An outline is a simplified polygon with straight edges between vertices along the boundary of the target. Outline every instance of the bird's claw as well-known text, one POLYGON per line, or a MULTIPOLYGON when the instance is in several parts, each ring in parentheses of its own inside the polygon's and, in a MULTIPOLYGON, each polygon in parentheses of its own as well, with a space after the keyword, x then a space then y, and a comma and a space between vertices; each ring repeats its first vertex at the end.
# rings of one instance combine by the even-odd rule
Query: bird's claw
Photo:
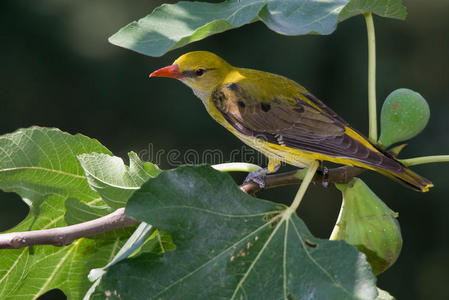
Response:
POLYGON ((257 170, 250 173, 248 175, 244 181, 244 183, 247 183, 251 181, 259 185, 259 186, 262 190, 265 186, 265 176, 267 175, 268 171, 267 167, 263 169, 257 170))
POLYGON ((327 188, 329 184, 328 179, 328 175, 329 171, 327 167, 323 166, 322 175, 322 186, 325 188, 327 188))

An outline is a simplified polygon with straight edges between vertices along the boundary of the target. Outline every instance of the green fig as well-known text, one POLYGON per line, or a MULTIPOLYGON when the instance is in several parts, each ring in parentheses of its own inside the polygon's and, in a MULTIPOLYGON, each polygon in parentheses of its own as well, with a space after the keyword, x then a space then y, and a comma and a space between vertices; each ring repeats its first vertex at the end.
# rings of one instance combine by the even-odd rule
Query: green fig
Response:
POLYGON ((430 111, 429 106, 425 99, 418 93, 406 88, 402 88, 394 91, 388 95, 382 107, 381 114, 381 135, 379 141, 385 148, 395 143, 407 140, 417 135, 424 129, 428 122, 430 117, 430 111))
POLYGON ((397 215, 359 178, 355 178, 347 184, 336 184, 337 188, 342 192, 343 197, 341 210, 336 224, 331 235, 331 240, 344 240, 348 243, 355 246, 358 250, 366 255, 367 260, 370 264, 375 275, 379 274, 386 270, 395 262, 399 255, 402 247, 402 238, 399 225, 396 219, 397 215))

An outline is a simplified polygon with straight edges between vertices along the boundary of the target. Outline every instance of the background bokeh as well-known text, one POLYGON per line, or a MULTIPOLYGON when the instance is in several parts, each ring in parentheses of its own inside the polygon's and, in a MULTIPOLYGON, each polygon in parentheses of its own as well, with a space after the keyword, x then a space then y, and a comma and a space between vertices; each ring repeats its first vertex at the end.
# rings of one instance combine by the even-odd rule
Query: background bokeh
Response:
MULTIPOLYGON (((91 1, 43 0, 39 1, 5 0, 0 2, 0 135, 20 128, 35 125, 56 127, 71 133, 81 133, 99 140, 117 155, 125 158, 128 151, 139 152, 144 159, 150 159, 149 151, 178 149, 183 153, 188 150, 220 149, 226 154, 243 146, 239 141, 213 121, 189 89, 178 82, 166 79, 148 80, 148 73, 169 64, 182 53, 193 50, 207 50, 215 52, 235 65, 260 69, 284 75, 301 83, 362 132, 367 133, 367 60, 366 29, 362 16, 355 17, 340 24, 337 31, 330 36, 287 37, 276 34, 258 23, 217 35, 157 58, 147 57, 109 44, 107 38, 124 25, 151 12, 162 1, 134 0, 103 0, 91 1)), ((429 125, 419 136, 409 142, 401 157, 449 153, 449 17, 449 2, 445 0, 418 1, 404 1, 410 14, 405 22, 375 17, 378 61, 377 92, 380 107, 387 94, 396 88, 408 87, 421 93, 429 102, 432 114, 429 125)), ((404 242, 403 250, 396 264, 378 278, 378 285, 400 299, 449 299, 449 163, 418 166, 414 169, 434 182, 436 187, 426 194, 411 191, 377 174, 366 173, 361 176, 392 209, 399 212, 404 242)), ((327 238, 337 216, 340 200, 339 192, 333 186, 326 189, 318 185, 311 188, 298 212, 315 235, 327 238)), ((17 195, 0 192, 0 231, 16 225, 27 214, 27 208, 17 195)), ((290 202, 296 191, 296 186, 265 191, 261 196, 274 201, 290 202)), ((61 292, 51 292, 41 298, 65 299, 61 292)), ((160 165, 164 168, 171 168, 163 158, 160 165)), ((243 174, 237 175, 235 179, 241 181, 243 174)))

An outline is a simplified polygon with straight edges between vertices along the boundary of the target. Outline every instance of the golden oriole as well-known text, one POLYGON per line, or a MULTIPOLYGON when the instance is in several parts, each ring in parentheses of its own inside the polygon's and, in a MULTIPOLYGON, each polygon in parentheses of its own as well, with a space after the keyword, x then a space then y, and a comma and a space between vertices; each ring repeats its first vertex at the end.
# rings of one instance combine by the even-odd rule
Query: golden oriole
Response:
POLYGON ((261 152, 269 158, 268 171, 273 172, 282 161, 301 168, 309 166, 315 160, 326 161, 373 170, 389 177, 415 190, 425 192, 434 184, 412 171, 388 153, 379 148, 355 130, 344 120, 322 102, 297 83, 283 76, 250 69, 234 67, 213 53, 202 51, 197 51, 183 54, 171 65, 160 69, 150 74, 150 77, 166 77, 178 79, 190 87, 196 96, 200 98, 211 117, 248 145, 261 152))

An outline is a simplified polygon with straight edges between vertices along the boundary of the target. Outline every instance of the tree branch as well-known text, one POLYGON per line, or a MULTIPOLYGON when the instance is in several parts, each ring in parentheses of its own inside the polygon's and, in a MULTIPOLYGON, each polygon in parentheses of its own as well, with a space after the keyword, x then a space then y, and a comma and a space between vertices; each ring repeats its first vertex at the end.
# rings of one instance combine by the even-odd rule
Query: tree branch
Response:
MULTIPOLYGON (((120 208, 110 214, 100 218, 82 223, 63 227, 41 230, 22 232, 15 232, 0 234, 0 249, 17 249, 34 245, 46 245, 63 246, 71 244, 76 239, 102 233, 116 229, 131 226, 138 225, 140 222, 124 215, 125 208, 120 208)), ((324 175, 323 171, 318 171, 313 178, 312 181, 318 182, 345 183, 349 182, 353 177, 358 175, 364 171, 364 169, 354 167, 344 166, 331 169, 324 175)), ((293 184, 298 184, 302 182, 298 177, 298 170, 293 171, 268 175, 264 179, 266 189, 293 184)), ((246 193, 253 194, 261 190, 260 186, 256 183, 252 182, 241 184, 240 189, 246 193)))
POLYGON ((108 215, 97 219, 69 226, 49 229, 23 232, 13 232, 4 234, 0 234, 0 249, 17 249, 34 245, 46 245, 63 246, 71 244, 75 240, 82 237, 86 237, 120 228, 137 225, 141 223, 134 219, 124 215, 124 208, 121 208, 108 215))
MULTIPOLYGON (((364 172, 366 170, 361 168, 348 166, 336 167, 338 168, 329 169, 325 175, 322 170, 317 171, 312 181, 316 182, 329 183, 347 183, 354 177, 364 172)), ((288 185, 295 184, 299 184, 303 181, 297 178, 298 169, 292 171, 276 174, 267 175, 264 179, 265 185, 264 189, 266 189, 288 185)), ((262 189, 257 183, 251 181, 240 185, 240 189, 244 192, 252 195, 256 193, 262 189)))

